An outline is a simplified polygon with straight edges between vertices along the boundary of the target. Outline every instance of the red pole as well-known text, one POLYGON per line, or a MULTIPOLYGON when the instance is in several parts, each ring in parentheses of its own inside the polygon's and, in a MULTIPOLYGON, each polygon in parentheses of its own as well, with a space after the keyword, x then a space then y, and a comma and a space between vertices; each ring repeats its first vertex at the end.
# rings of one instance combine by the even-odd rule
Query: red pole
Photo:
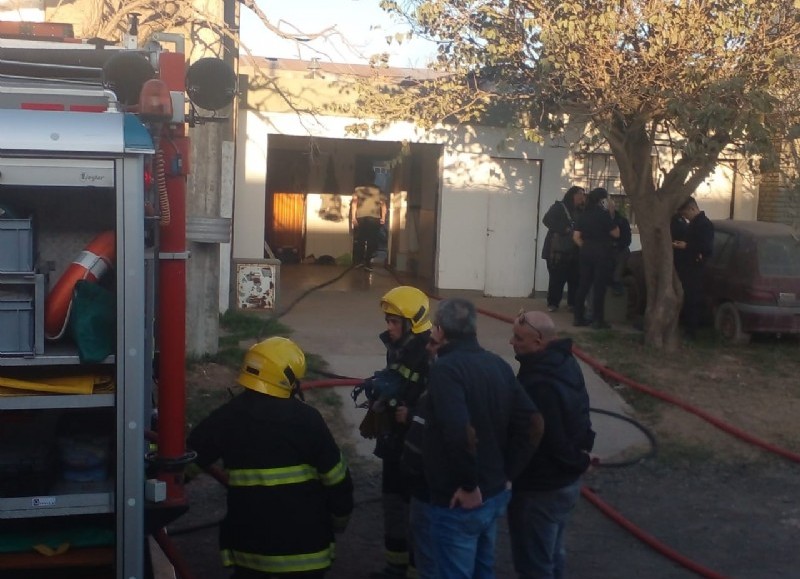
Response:
MULTIPOLYGON (((167 484, 166 503, 185 502, 183 469, 186 452, 185 443, 185 420, 186 282, 186 184, 189 165, 188 161, 189 145, 185 124, 172 124, 165 130, 159 144, 165 160, 166 183, 170 218, 169 223, 161 226, 160 237, 158 278, 157 339, 159 352, 158 407, 158 430, 159 434, 158 453, 160 469, 157 477, 167 484)), ((161 76, 171 90, 183 91, 185 74, 184 54, 161 53, 161 76)))

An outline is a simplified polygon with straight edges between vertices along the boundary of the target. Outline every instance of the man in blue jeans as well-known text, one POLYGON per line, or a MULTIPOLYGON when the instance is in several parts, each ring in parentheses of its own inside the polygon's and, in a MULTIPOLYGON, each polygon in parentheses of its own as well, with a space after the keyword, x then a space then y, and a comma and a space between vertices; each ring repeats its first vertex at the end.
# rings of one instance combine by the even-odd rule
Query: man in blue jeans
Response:
POLYGON ((510 341, 520 365, 517 377, 544 417, 545 428, 541 444, 520 476, 515 480, 508 518, 514 566, 520 579, 559 579, 563 577, 565 556, 564 539, 566 525, 579 497, 581 484, 580 477, 590 468, 594 435, 590 420, 589 399, 582 372, 572 353, 571 339, 558 339, 552 318, 543 312, 521 312, 515 321, 510 341))
POLYGON ((477 341, 476 310, 471 302, 460 298, 441 301, 435 316, 431 337, 440 343, 436 359, 429 371, 427 411, 423 441, 423 468, 428 485, 430 502, 423 505, 427 515, 437 577, 441 579, 494 579, 494 557, 497 519, 504 513, 510 498, 509 482, 520 473, 536 448, 544 428, 539 412, 518 383, 510 366, 500 357, 481 348, 477 341))

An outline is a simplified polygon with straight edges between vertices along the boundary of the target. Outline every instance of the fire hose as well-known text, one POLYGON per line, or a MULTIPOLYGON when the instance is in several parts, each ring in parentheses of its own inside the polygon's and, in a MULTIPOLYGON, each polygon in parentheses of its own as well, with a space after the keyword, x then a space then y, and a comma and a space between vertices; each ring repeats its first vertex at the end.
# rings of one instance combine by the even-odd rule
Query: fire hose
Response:
MULTIPOLYGON (((748 443, 792 461, 800 463, 800 455, 762 440, 726 423, 710 414, 679 399, 632 380, 603 365, 578 347, 573 345, 574 354, 606 379, 623 384, 676 406, 703 419, 719 429, 748 443)), ((684 556, 633 524, 601 499, 593 490, 585 486, 581 490, 582 496, 605 515, 654 550, 700 576, 710 579, 725 579, 725 576, 707 568, 684 556)), ((336 377, 325 380, 310 381, 303 384, 303 390, 351 386, 361 383, 363 380, 345 377, 336 377)), ((329 281, 305 291, 285 308, 278 317, 283 316, 300 301, 314 291, 335 282, 351 271, 352 267, 329 281)), ((597 409, 591 411, 605 413, 626 420, 641 429, 650 442, 654 452, 656 447, 656 441, 650 432, 629 418, 597 409)), ((514 318, 476 307, 478 313, 512 324, 514 318)), ((623 463, 607 463, 599 462, 598 466, 612 467, 619 466, 627 466, 643 460, 642 457, 623 463)), ((214 525, 211 524, 174 531, 173 534, 189 532, 214 525)), ((225 480, 222 470, 212 471, 211 475, 224 484, 225 480)), ((159 542, 169 540, 165 535, 158 538, 159 542)), ((441 300, 439 296, 428 294, 433 299, 441 300)), ((184 579, 193 579, 188 575, 183 575, 184 579)))

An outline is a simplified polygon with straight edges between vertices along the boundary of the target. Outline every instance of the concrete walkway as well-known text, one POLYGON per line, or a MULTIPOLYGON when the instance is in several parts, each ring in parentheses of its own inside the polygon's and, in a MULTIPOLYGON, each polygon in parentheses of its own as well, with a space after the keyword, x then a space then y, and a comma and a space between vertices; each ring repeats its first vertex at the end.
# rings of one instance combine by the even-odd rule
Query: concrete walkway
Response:
MULTIPOLYGON (((376 268, 373 272, 356 269, 348 271, 344 267, 313 265, 281 265, 277 310, 282 322, 293 329, 292 338, 306 351, 321 355, 329 364, 329 371, 338 375, 359 378, 368 377, 385 365, 385 349, 376 336, 386 328, 379 305, 382 295, 400 283, 388 270, 376 268), (337 281, 328 283, 339 276, 337 281)), ((607 460, 647 443, 645 437, 629 423, 593 412, 592 419, 597 436, 594 452, 601 460, 607 460)), ((543 299, 521 298, 487 298, 476 292, 462 291, 445 291, 440 297, 462 297, 472 300, 480 310, 513 317, 522 308, 527 310, 544 309, 546 305, 543 299)), ((511 328, 508 323, 482 314, 478 321, 478 339, 482 346, 502 356, 516 372, 518 366, 509 343, 511 328)), ((582 365, 592 407, 628 415, 630 410, 619 395, 589 367, 582 365)), ((334 389, 342 398, 345 417, 355 430, 363 417, 365 410, 355 408, 350 398, 351 387, 334 389)), ((609 297, 608 320, 622 331, 624 298, 609 297)), ((564 310, 552 315, 559 328, 569 328, 579 346, 581 333, 595 330, 571 327, 571 315, 564 310)), ((375 443, 355 436, 357 452, 366 457, 370 457, 375 443)), ((434 311, 438 301, 432 300, 431 306, 434 311)), ((416 283, 402 280, 410 285, 416 283)), ((419 288, 430 292, 429 288, 419 288)))

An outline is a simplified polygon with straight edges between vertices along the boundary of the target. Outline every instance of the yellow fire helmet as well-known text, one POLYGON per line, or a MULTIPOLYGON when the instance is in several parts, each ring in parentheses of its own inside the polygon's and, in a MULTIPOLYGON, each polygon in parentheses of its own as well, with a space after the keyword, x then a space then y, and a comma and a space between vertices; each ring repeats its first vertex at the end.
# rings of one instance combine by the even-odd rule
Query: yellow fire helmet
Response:
POLYGON ((291 340, 281 337, 271 337, 251 347, 245 355, 238 382, 243 387, 271 396, 282 398, 289 398, 300 379, 304 377, 306 369, 305 356, 301 349, 291 340))
POLYGON ((418 289, 410 286, 398 286, 385 294, 381 300, 381 308, 386 314, 399 316, 410 321, 412 333, 418 334, 430 329, 432 325, 430 319, 430 307, 428 298, 425 293, 418 289))

